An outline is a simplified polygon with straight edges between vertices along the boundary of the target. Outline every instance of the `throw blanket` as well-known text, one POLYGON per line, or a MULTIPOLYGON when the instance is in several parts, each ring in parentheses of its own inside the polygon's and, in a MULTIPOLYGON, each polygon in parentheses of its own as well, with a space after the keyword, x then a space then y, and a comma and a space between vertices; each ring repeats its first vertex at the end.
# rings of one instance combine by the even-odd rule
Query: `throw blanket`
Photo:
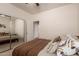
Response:
POLYGON ((15 48, 12 53, 13 56, 34 56, 38 55, 38 54, 48 43, 49 41, 50 43, 50 40, 42 39, 37 38, 33 40, 28 42, 24 43, 21 45, 15 48))

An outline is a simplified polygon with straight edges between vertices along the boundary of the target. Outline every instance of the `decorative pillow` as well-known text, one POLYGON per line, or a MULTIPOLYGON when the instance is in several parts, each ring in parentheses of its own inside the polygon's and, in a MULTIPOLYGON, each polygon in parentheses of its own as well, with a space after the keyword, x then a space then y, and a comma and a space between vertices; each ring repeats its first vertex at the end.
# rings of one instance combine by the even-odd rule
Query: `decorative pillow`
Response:
POLYGON ((63 35, 65 36, 60 36, 61 38, 61 42, 60 40, 59 46, 62 46, 66 44, 66 40, 68 39, 67 35, 63 35))
POLYGON ((76 49, 74 49, 76 48, 72 49, 69 47, 65 47, 67 46, 63 47, 63 54, 67 56, 72 55, 74 55, 76 53, 76 49))
POLYGON ((50 44, 47 49, 47 52, 53 54, 56 50, 58 47, 59 43, 61 40, 60 36, 56 37, 52 42, 51 40, 50 44))
POLYGON ((49 46, 47 50, 48 52, 48 53, 52 54, 57 50, 58 46, 58 42, 55 42, 53 43, 49 46))

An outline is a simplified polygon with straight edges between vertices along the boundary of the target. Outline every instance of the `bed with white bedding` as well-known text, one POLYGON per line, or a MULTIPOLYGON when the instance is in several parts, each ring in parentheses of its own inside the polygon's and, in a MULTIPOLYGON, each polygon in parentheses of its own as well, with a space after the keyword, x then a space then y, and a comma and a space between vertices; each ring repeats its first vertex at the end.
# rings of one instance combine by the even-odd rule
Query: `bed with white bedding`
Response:
POLYGON ((13 56, 38 56, 36 55, 41 56, 72 56, 79 55, 79 35, 77 39, 77 36, 74 36, 68 35, 63 38, 61 38, 61 36, 56 37, 55 39, 50 41, 51 40, 41 39, 37 38, 29 42, 27 42, 15 48, 12 53, 13 56))
POLYGON ((62 38, 60 42, 54 42, 52 41, 47 44, 49 45, 46 45, 44 49, 43 49, 39 52, 38 56, 78 56, 79 54, 79 37, 78 37, 71 35, 67 35, 64 39, 63 41, 62 38))

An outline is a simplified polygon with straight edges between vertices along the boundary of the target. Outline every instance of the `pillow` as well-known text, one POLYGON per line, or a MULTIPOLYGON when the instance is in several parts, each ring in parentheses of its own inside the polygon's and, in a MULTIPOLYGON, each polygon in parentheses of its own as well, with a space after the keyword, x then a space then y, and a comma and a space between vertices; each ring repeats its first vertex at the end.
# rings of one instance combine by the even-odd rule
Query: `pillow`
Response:
POLYGON ((66 40, 68 39, 67 35, 63 35, 65 36, 60 36, 61 38, 61 42, 60 40, 59 46, 62 46, 66 44, 66 40))
POLYGON ((60 36, 56 37, 53 41, 51 41, 47 49, 47 52, 52 54, 53 53, 55 52, 58 47, 59 43, 61 40, 60 36))
POLYGON ((76 48, 72 49, 69 47, 64 47, 63 52, 65 53, 63 54, 69 56, 70 55, 74 55, 76 52, 76 48))
POLYGON ((61 36, 61 41, 59 45, 60 46, 64 45, 66 40, 69 40, 67 39, 74 41, 79 39, 74 35, 72 34, 68 34, 64 36, 61 36))
POLYGON ((47 52, 51 54, 52 54, 57 50, 58 46, 58 42, 55 42, 53 43, 48 47, 47 52))
POLYGON ((73 34, 68 34, 67 37, 73 40, 78 40, 79 39, 78 36, 77 36, 73 34))

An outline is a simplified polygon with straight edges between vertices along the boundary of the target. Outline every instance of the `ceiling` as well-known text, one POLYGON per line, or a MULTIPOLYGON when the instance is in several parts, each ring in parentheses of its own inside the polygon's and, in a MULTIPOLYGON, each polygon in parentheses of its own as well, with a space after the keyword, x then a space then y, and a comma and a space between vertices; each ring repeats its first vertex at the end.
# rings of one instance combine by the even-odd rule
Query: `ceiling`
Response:
POLYGON ((48 10, 52 9, 63 6, 69 4, 67 3, 38 3, 41 5, 38 6, 37 7, 35 3, 27 3, 29 4, 23 3, 10 3, 13 5, 27 12, 31 14, 35 14, 48 10))

